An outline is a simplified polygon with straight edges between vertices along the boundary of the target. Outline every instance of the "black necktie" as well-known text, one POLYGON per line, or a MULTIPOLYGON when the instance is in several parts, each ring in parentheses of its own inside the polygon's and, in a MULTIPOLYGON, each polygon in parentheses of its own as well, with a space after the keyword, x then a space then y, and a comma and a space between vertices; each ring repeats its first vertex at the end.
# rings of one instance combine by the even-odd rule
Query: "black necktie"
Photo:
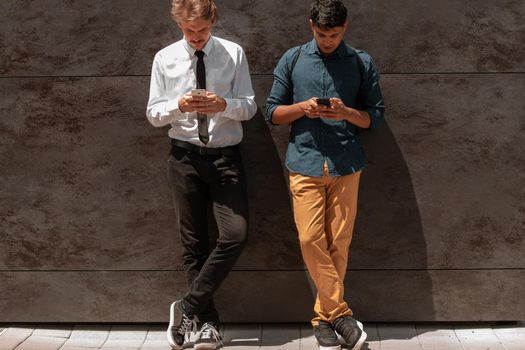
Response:
MULTIPOLYGON (((197 89, 206 89, 206 82, 205 67, 203 58, 204 56, 204 52, 199 50, 194 52, 198 59, 196 67, 197 89)), ((209 140, 208 125, 208 117, 204 114, 198 113, 198 127, 199 139, 205 144, 207 144, 209 140)))

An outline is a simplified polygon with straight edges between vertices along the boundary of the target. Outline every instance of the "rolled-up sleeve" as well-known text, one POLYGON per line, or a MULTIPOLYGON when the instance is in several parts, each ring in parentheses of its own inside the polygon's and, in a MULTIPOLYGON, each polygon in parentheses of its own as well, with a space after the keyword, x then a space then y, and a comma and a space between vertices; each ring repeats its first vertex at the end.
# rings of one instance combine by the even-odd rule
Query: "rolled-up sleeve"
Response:
POLYGON ((371 57, 367 55, 361 59, 365 67, 365 75, 360 94, 360 100, 361 108, 370 114, 371 122, 369 129, 376 129, 381 125, 384 118, 384 101, 379 84, 380 76, 371 57))
POLYGON ((156 127, 167 125, 181 117, 184 113, 179 110, 178 99, 168 99, 165 81, 165 77, 162 66, 162 58, 158 53, 154 59, 152 67, 149 98, 147 106, 146 115, 151 124, 156 127))
POLYGON ((274 110, 280 105, 290 105, 292 102, 291 92, 292 86, 289 70, 290 50, 288 50, 281 58, 273 72, 273 82, 271 90, 266 102, 266 120, 273 124, 272 117, 274 110))

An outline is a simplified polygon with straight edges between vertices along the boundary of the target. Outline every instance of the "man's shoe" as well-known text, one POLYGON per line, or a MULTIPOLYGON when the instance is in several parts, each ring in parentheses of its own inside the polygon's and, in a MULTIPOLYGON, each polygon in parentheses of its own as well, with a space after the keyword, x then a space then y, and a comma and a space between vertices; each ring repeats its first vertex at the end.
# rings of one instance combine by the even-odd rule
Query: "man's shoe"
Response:
POLYGON ((354 350, 360 350, 366 340, 367 334, 364 332, 362 323, 356 320, 350 316, 343 316, 336 319, 333 324, 335 331, 341 335, 345 341, 349 349, 354 350))
POLYGON ((168 342, 172 349, 182 349, 184 344, 186 340, 186 336, 192 331, 194 332, 196 328, 196 322, 193 316, 185 314, 182 308, 182 302, 183 301, 179 300, 172 303, 170 307, 170 320, 169 325, 167 331, 167 338, 168 342))
POLYGON ((332 326, 329 322, 323 321, 321 320, 317 326, 314 326, 314 335, 317 341, 320 350, 340 350, 341 346, 340 342, 332 326))
POLYGON ((221 336, 218 330, 218 328, 213 322, 207 322, 202 325, 200 333, 197 336, 197 338, 194 344, 194 350, 213 350, 217 349, 223 345, 221 336))

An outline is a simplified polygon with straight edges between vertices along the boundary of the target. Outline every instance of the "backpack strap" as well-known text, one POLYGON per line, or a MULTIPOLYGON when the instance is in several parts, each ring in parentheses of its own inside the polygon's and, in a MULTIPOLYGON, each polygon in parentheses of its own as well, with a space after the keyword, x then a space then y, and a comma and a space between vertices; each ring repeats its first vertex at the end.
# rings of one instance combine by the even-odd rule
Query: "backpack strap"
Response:
POLYGON ((362 102, 364 101, 363 93, 364 89, 366 70, 364 63, 360 57, 359 58, 359 53, 363 51, 354 49, 355 53, 356 61, 358 68, 360 76, 360 81, 359 90, 356 103, 358 108, 361 109, 364 107, 362 102))
POLYGON ((291 64, 289 72, 291 78, 291 75, 297 62, 301 52, 302 46, 302 45, 298 47, 298 48, 294 53, 291 64))
POLYGON ((289 92, 290 102, 293 102, 293 85, 292 74, 295 66, 299 58, 301 52, 302 46, 302 45, 298 47, 298 48, 294 53, 292 59, 289 69, 289 74, 290 88, 289 92))

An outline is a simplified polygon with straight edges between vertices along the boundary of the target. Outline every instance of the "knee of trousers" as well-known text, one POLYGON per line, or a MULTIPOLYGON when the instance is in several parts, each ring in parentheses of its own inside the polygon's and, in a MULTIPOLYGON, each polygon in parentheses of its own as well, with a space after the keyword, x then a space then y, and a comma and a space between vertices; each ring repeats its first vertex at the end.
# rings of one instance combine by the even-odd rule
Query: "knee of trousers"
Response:
POLYGON ((301 230, 303 231, 299 231, 299 236, 298 236, 301 249, 306 249, 310 247, 319 245, 319 242, 323 239, 322 236, 325 233, 321 233, 314 230, 301 230))
POLYGON ((239 227, 235 230, 231 230, 226 234, 222 235, 218 238, 217 243, 217 247, 225 250, 232 251, 236 251, 241 252, 246 244, 248 235, 247 227, 246 226, 242 227, 239 227))
POLYGON ((192 265, 200 265, 204 263, 208 256, 208 252, 204 252, 188 250, 185 250, 182 255, 182 261, 185 266, 192 265))

